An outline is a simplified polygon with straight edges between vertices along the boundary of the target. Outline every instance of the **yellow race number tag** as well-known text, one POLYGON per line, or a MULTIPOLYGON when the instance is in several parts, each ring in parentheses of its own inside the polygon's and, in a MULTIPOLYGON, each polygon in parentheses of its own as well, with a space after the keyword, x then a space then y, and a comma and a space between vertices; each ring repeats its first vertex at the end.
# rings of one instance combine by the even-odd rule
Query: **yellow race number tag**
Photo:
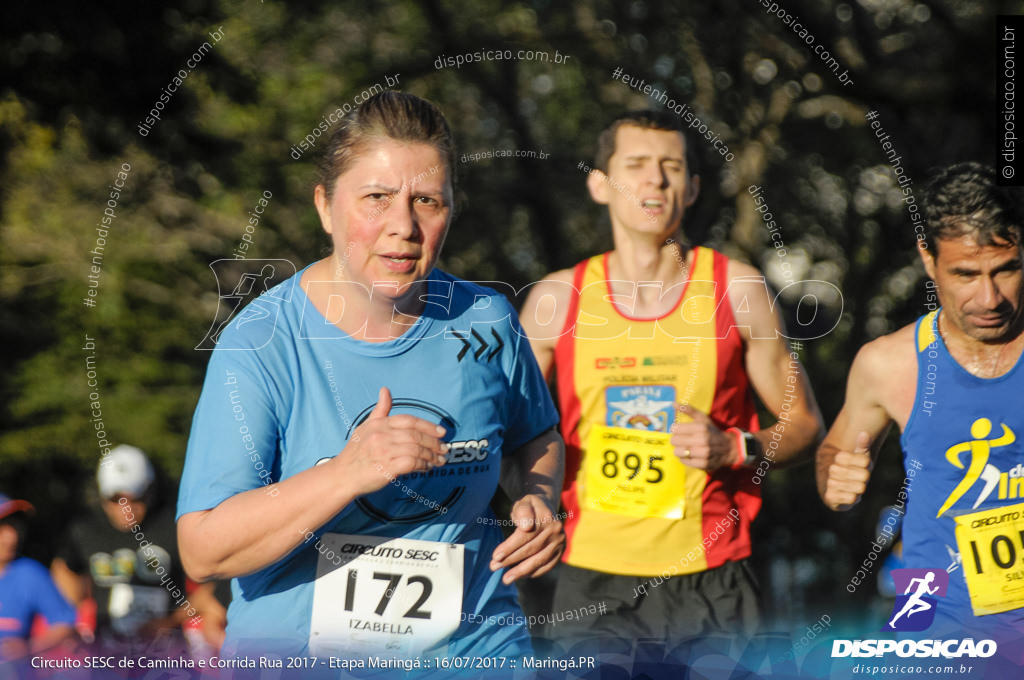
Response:
POLYGON ((623 428, 594 425, 589 434, 582 477, 583 485, 582 500, 586 506, 612 513, 642 518, 657 517, 669 519, 682 519, 685 515, 685 491, 686 467, 675 457, 670 441, 670 434, 623 428))
POLYGON ((1024 607, 1024 504, 1016 504, 956 517, 956 535, 974 614, 978 616, 1003 612, 1024 607))

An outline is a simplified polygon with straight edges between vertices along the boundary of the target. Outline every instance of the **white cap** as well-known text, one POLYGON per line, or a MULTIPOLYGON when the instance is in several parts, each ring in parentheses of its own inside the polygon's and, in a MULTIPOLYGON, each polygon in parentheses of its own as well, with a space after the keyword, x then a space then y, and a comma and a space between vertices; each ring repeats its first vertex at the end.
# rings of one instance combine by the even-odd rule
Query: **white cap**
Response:
POLYGON ((134 499, 141 499, 156 477, 152 466, 142 450, 131 445, 120 445, 111 450, 102 460, 97 475, 100 494, 106 500, 121 494, 134 499))

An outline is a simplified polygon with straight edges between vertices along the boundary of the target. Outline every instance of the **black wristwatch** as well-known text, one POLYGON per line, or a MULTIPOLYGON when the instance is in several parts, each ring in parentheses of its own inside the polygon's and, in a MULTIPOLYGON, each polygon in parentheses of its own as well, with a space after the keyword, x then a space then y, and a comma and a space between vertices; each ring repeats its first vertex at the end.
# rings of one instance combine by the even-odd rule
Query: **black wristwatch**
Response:
POLYGON ((741 430, 742 438, 744 446, 744 458, 741 464, 744 467, 754 467, 763 457, 763 450, 760 441, 756 439, 753 433, 741 430))

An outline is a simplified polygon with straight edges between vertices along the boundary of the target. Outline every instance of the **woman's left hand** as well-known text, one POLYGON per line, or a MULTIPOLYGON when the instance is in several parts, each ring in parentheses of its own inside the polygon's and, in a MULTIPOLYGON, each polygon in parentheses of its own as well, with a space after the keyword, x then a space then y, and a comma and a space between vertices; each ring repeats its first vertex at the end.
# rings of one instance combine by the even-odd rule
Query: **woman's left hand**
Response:
POLYGON ((562 523, 540 495, 529 494, 517 501, 510 514, 516 528, 512 535, 495 549, 490 566, 492 571, 510 567, 501 580, 509 585, 521 577, 537 577, 551 570, 558 562, 565 548, 565 536, 562 523))

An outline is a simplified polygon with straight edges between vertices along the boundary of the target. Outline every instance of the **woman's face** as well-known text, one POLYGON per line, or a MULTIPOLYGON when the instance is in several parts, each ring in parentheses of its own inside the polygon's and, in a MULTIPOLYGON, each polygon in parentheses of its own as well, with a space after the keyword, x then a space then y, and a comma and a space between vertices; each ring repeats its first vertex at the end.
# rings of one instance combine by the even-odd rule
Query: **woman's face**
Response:
POLYGON ((346 172, 337 178, 332 196, 329 200, 322 185, 316 187, 315 200, 323 228, 332 237, 334 278, 360 283, 375 295, 393 298, 412 292, 406 285, 426 278, 435 265, 445 238, 452 210, 452 187, 441 154, 431 145, 419 143, 410 144, 386 139, 372 142, 359 155, 346 172))

